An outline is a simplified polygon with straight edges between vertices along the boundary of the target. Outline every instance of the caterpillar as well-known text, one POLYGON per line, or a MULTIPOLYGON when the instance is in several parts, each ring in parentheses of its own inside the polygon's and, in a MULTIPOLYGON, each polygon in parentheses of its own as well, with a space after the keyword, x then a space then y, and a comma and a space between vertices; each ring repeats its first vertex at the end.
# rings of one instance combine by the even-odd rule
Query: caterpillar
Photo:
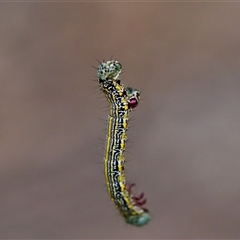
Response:
POLYGON ((121 215, 125 218, 126 222, 135 226, 142 226, 148 223, 151 218, 146 208, 142 207, 146 202, 146 200, 143 193, 136 195, 132 193, 132 188, 135 184, 126 182, 124 167, 125 158, 124 153, 126 146, 129 117, 129 113, 138 105, 140 98, 140 93, 138 90, 131 87, 126 87, 120 82, 119 75, 121 72, 122 67, 119 62, 115 60, 110 61, 102 62, 97 69, 97 77, 100 89, 104 94, 110 105, 110 111, 107 122, 107 133, 105 146, 104 163, 104 172, 108 193, 118 209, 121 215))

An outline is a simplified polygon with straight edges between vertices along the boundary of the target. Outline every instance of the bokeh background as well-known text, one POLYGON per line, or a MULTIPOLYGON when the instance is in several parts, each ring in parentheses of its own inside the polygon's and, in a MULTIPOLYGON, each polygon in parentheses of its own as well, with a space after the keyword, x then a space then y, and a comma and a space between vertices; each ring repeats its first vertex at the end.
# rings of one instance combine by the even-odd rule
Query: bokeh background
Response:
POLYGON ((0 3, 0 108, 1 127, 0 132, 0 238, 61 238, 96 239, 102 238, 117 239, 202 238, 240 238, 240 133, 240 79, 240 3, 172 2, 146 3, 123 2, 113 3, 102 2, 74 3, 59 2, 51 3, 0 3), (124 72, 121 76, 124 83, 142 91, 142 102, 132 114, 126 158, 127 179, 137 183, 136 192, 144 191, 148 201, 146 206, 152 214, 152 221, 146 226, 138 228, 126 224, 116 210, 107 193, 104 180, 102 163, 108 105, 98 88, 94 66, 99 66, 95 59, 108 60, 112 56, 122 62, 124 72))

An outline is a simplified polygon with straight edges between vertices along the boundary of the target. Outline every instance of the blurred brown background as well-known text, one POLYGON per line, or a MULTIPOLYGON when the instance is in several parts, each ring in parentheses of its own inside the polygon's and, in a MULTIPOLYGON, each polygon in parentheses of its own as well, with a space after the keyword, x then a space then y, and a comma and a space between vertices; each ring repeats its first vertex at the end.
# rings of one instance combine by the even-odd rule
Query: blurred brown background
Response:
POLYGON ((234 3, 89 3, 0 3, 0 81, 1 101, 0 157, 1 161, 0 176, 0 238, 77 238, 82 239, 105 238, 141 239, 160 238, 240 238, 240 146, 240 113, 239 109, 240 95, 240 29, 240 3, 234 3), (95 59, 107 60, 112 56, 121 60, 124 70, 122 75, 123 82, 142 91, 142 102, 132 114, 133 118, 130 125, 128 150, 126 154, 127 179, 137 183, 136 192, 144 191, 148 201, 147 206, 152 214, 152 220, 146 227, 138 228, 125 224, 107 194, 103 174, 102 162, 108 104, 98 89, 96 78, 96 70, 91 67, 99 65, 95 59))

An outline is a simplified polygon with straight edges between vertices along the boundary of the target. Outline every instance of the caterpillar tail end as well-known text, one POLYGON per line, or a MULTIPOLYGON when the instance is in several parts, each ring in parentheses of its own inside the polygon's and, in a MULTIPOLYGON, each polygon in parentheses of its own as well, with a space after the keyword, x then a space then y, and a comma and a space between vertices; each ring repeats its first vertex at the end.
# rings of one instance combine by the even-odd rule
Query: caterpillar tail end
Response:
POLYGON ((145 212, 144 213, 140 215, 136 215, 128 217, 126 220, 126 222, 135 226, 139 226, 140 227, 146 225, 151 219, 151 217, 149 213, 145 212))

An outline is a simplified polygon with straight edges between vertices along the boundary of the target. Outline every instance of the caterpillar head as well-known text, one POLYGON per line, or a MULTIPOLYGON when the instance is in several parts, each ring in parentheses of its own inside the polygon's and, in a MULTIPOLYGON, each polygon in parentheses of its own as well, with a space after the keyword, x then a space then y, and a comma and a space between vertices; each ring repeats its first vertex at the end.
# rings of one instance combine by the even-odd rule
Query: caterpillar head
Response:
POLYGON ((98 66, 97 73, 97 77, 99 82, 102 82, 106 80, 117 80, 118 77, 121 72, 122 67, 120 63, 116 60, 110 60, 112 61, 103 62, 98 66))

